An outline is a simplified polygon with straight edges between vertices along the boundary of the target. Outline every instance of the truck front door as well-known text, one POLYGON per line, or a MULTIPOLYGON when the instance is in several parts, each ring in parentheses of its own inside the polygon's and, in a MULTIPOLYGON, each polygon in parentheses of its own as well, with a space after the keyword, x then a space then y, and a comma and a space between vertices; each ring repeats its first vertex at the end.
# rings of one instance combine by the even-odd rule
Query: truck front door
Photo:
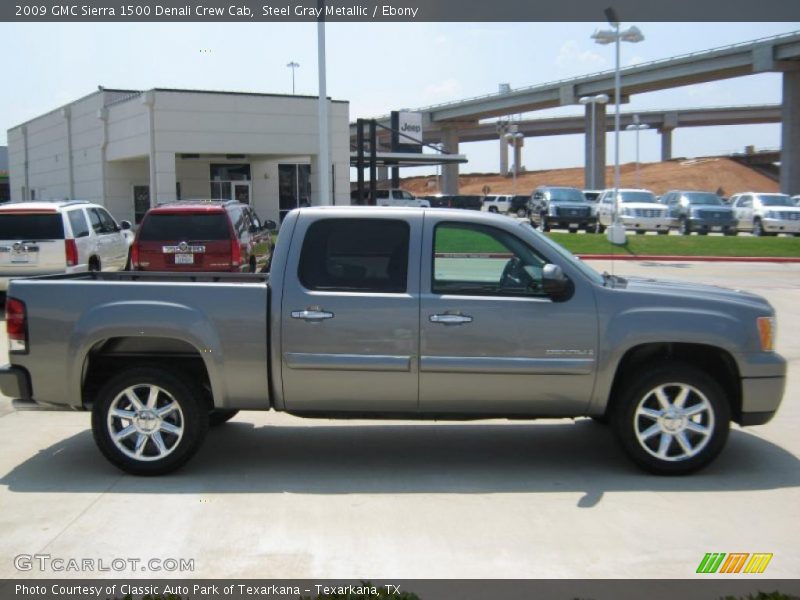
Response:
POLYGON ((374 218, 365 219, 342 213, 323 218, 300 215, 292 239, 304 240, 290 251, 284 276, 284 289, 281 310, 282 328, 281 339, 283 392, 287 410, 297 412, 408 412, 417 410, 418 398, 419 282, 419 249, 421 245, 421 219, 403 211, 390 208, 374 218))
POLYGON ((448 221, 448 216, 427 213, 425 223, 421 284, 420 409, 426 413, 502 415, 578 415, 584 413, 592 392, 597 354, 598 322, 593 290, 584 282, 578 282, 570 299, 555 302, 542 289, 542 269, 549 260, 509 229, 484 224, 448 221))

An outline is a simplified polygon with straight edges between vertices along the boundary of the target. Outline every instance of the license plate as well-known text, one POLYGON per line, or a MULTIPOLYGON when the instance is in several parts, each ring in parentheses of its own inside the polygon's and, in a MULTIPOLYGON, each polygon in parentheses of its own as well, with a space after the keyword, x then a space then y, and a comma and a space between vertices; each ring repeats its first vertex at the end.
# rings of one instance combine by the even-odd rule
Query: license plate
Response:
POLYGON ((570 223, 569 226, 569 228, 578 228, 579 226, 579 224, 577 223, 570 223))
POLYGON ((713 226, 711 229, 712 232, 718 232, 722 230, 722 227, 720 226, 713 226))
POLYGON ((194 264, 194 254, 175 254, 175 264, 194 264))

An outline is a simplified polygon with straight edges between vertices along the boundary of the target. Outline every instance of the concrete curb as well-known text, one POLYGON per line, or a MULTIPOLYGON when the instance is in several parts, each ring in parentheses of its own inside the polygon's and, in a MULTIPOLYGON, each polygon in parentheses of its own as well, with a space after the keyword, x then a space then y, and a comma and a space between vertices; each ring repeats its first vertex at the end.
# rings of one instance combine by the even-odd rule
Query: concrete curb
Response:
POLYGON ((779 263, 800 263, 800 257, 739 257, 717 256, 688 256, 666 255, 641 255, 619 254, 577 254, 578 257, 584 260, 619 260, 642 261, 660 261, 683 262, 737 262, 760 263, 764 262, 779 263))

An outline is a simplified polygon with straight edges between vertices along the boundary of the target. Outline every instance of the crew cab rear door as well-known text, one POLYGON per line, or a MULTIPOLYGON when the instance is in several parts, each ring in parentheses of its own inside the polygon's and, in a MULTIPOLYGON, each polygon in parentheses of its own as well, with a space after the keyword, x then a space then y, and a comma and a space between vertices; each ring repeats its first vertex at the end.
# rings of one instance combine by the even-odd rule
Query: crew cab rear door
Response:
POLYGON ((447 213, 438 214, 431 211, 426 213, 421 272, 420 411, 434 414, 567 416, 583 414, 591 396, 596 368, 598 330, 597 313, 593 289, 583 281, 575 281, 574 290, 568 299, 553 300, 542 288, 543 265, 556 261, 517 235, 518 225, 496 225, 483 222, 456 221, 447 213))
POLYGON ((351 211, 310 216, 301 212, 292 238, 293 242, 286 264, 281 305, 281 370, 286 410, 294 412, 416 412, 418 402, 419 264, 422 214, 389 208, 366 219, 351 211))

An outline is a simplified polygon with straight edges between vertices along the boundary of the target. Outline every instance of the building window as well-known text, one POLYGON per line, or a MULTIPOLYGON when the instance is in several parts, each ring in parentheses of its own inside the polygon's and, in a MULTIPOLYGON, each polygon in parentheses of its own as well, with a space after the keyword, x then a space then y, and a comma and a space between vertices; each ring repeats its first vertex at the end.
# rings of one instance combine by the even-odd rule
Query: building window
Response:
POLYGON ((139 224, 147 211, 150 207, 150 191, 149 186, 143 185, 138 185, 133 187, 134 205, 134 218, 135 224, 139 224))
POLYGON ((289 211, 299 207, 310 206, 311 187, 310 176, 310 165, 306 164, 279 164, 279 212, 281 222, 289 211))
POLYGON ((210 190, 211 198, 217 200, 236 200, 246 203, 250 203, 250 192, 251 168, 249 164, 223 163, 223 164, 210 164, 210 190))

